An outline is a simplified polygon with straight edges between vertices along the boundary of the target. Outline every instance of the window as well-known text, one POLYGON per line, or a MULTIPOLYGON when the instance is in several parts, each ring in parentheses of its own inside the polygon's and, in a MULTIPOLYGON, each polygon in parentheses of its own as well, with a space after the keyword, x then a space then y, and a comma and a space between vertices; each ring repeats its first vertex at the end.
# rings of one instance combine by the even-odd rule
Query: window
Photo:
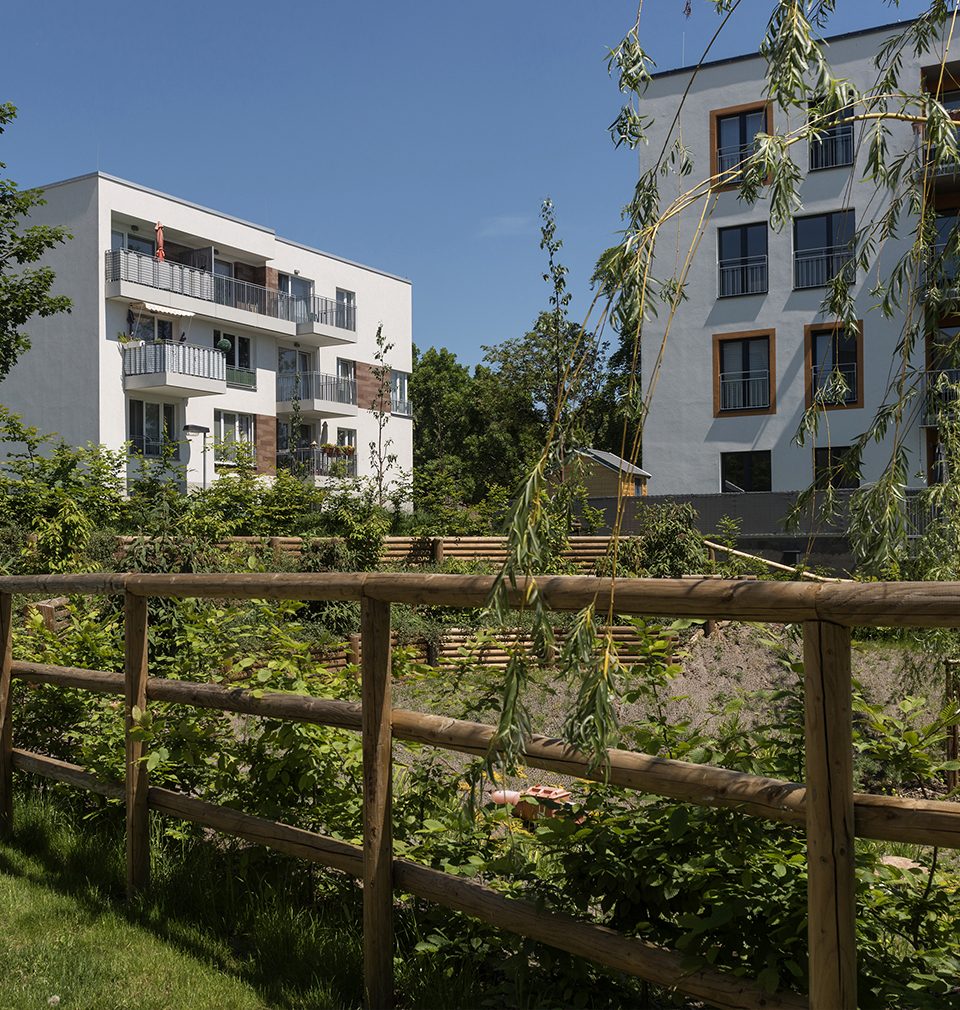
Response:
POLYGON ((399 415, 408 416, 412 414, 408 388, 409 380, 409 373, 393 370, 392 374, 391 397, 392 412, 399 415))
POLYGON ((305 351, 289 348, 279 348, 278 353, 277 380, 277 399, 284 402, 296 399, 309 399, 313 388, 310 376, 312 369, 312 355, 305 351))
POLYGON ((337 287, 336 292, 337 309, 336 314, 336 325, 341 328, 356 330, 356 313, 355 292, 337 287))
POLYGON ((338 428, 337 443, 338 446, 349 446, 356 449, 357 443, 357 434, 356 429, 338 428))
POLYGON ((844 329, 837 322, 805 326, 806 402, 808 408, 815 403, 829 409, 863 406, 863 369, 862 322, 854 330, 844 329))
POLYGON ((948 285, 956 282, 960 265, 960 257, 958 253, 960 215, 956 208, 938 212, 935 220, 936 238, 932 252, 933 260, 932 268, 928 275, 929 280, 932 284, 941 281, 948 285))
POLYGON ((160 457, 169 453, 171 458, 179 458, 178 445, 175 435, 175 405, 171 403, 162 403, 131 399, 128 405, 128 437, 131 444, 131 451, 150 457, 160 457))
POLYGON ((771 488, 771 453, 767 451, 749 451, 720 453, 721 467, 721 492, 769 492, 771 488))
POLYGON ((775 413, 775 400, 773 331, 752 331, 747 333, 714 335, 714 415, 754 413, 775 413))
POLYGON ((851 446, 834 446, 814 449, 814 480, 817 487, 823 489, 829 486, 838 489, 851 489, 860 487, 859 471, 850 469, 854 462, 849 455, 851 446))
POLYGON ((766 293, 768 289, 767 223, 756 224, 720 229, 718 233, 719 280, 718 293, 721 298, 751 294, 766 293))
POLYGON ((758 133, 772 133, 772 106, 766 103, 760 103, 747 106, 711 111, 711 173, 721 187, 734 186, 740 181, 741 173, 738 169, 742 162, 754 152, 754 139, 758 133))
POLYGON ((229 348, 223 348, 226 360, 226 380, 228 385, 241 388, 256 389, 256 373, 252 365, 252 342, 250 337, 213 330, 213 347, 219 347, 222 340, 230 344, 229 348))
POLYGON ((214 410, 214 462, 225 463, 237 462, 237 446, 241 443, 251 448, 247 452, 252 455, 252 448, 255 442, 254 416, 250 415, 219 410, 214 410))
POLYGON ((127 317, 128 328, 130 337, 136 340, 152 341, 155 336, 155 320, 153 316, 144 316, 139 313, 135 313, 132 309, 128 310, 127 317))
POLYGON ((853 262, 853 245, 855 234, 855 217, 853 209, 794 219, 794 264, 795 268, 794 289, 804 289, 826 286, 840 271, 846 269, 849 282, 855 281, 855 266, 853 262))
POLYGON ((129 250, 150 256, 154 256, 156 248, 154 239, 145 238, 132 234, 125 235, 125 246, 129 250))
POLYGON ((337 358, 337 377, 351 383, 356 381, 356 362, 352 360, 337 358))
POLYGON ((817 128, 820 137, 809 139, 809 170, 813 171, 850 166, 854 164, 854 139, 853 124, 850 119, 851 113, 849 109, 844 109, 829 120, 820 119, 817 128))
POLYGON ((296 274, 292 275, 280 273, 278 277, 278 289, 289 296, 290 311, 288 315, 291 320, 296 322, 319 321, 312 303, 313 289, 313 282, 296 274))

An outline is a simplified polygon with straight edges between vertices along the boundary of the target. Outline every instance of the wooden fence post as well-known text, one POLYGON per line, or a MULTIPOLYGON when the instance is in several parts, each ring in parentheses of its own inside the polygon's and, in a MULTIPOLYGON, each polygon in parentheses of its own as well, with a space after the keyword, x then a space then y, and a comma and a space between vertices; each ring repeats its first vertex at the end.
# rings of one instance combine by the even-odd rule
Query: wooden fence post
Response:
MULTIPOLYGON (((945 666, 944 706, 949 705, 955 713, 960 706, 960 692, 958 683, 957 670, 960 660, 954 659, 946 659, 945 666)), ((946 748, 946 761, 956 761, 960 752, 960 736, 958 724, 953 724, 947 729, 946 748)), ((951 793, 957 788, 958 780, 958 770, 946 770, 945 778, 947 788, 951 793)))
POLYGON ((805 622, 804 627, 806 775, 806 814, 808 889, 809 1010, 856 1010, 856 931, 851 674, 851 641, 849 628, 826 622, 805 622))
POLYGON ((434 564, 438 566, 442 565, 444 561, 444 541, 442 537, 434 537, 432 545, 432 559, 434 564))
POLYGON ((147 697, 147 599, 126 591, 124 603, 125 665, 125 770, 127 899, 131 900, 136 893, 146 888, 149 880, 149 814, 147 802, 148 778, 144 758, 145 744, 130 735, 135 722, 133 711, 136 706, 142 713, 146 711, 147 697))
POLYGON ((12 594, 3 591, 0 595, 0 837, 9 837, 13 829, 12 762, 12 717, 12 594))
POLYGON ((365 1004, 368 1010, 389 1010, 393 1005, 393 903, 392 884, 393 856, 392 843, 391 616, 391 604, 363 597, 361 603, 362 665, 363 839, 363 949, 365 1004))

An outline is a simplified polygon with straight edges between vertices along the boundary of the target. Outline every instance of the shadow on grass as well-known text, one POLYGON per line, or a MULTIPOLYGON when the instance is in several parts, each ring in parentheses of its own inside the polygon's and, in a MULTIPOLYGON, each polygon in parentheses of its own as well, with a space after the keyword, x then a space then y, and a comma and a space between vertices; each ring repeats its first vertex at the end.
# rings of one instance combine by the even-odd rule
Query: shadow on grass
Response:
MULTIPOLYGON (((280 1010, 360 1007, 362 999, 362 892, 355 881, 341 874, 259 849, 240 848, 231 842, 188 835, 176 839, 162 834, 158 819, 153 819, 150 892, 129 905, 124 900, 124 828, 121 808, 81 806, 81 799, 56 789, 17 793, 14 837, 0 852, 0 873, 22 878, 75 899, 94 919, 108 909, 184 952, 249 985, 266 1002, 280 1010)), ((491 1005, 477 989, 477 979, 468 965, 458 976, 431 967, 428 958, 398 958, 397 981, 404 1007, 446 1007, 491 1005)), ((396 924, 399 950, 411 952, 419 938, 416 922, 407 909, 400 908, 396 924)))

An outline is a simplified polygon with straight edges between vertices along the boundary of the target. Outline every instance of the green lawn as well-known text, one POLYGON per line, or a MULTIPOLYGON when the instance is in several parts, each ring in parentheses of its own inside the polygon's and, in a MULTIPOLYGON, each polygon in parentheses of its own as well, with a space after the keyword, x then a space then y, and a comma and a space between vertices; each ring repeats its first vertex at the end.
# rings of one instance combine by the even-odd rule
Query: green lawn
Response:
POLYGON ((232 1008, 239 1010, 263 1010, 277 1005, 263 1000, 253 988, 205 959, 194 956, 133 923, 93 891, 85 897, 63 895, 42 883, 42 867, 23 855, 4 848, 0 865, 0 906, 3 910, 3 929, 0 933, 0 1006, 5 1010, 30 1010, 58 1004, 64 1010, 162 1010, 232 1008))
MULTIPOLYGON (((148 896, 129 907, 123 892, 124 841, 122 809, 92 809, 87 798, 59 787, 19 792, 15 798, 15 834, 9 843, 0 845, 0 1010, 44 1010, 50 1004, 66 1010, 350 1010, 362 1004, 361 892, 355 882, 296 860, 193 836, 180 839, 162 836, 160 819, 153 821, 151 884, 148 896)), ((493 1005, 469 966, 457 971, 413 950, 423 928, 415 915, 398 913, 396 979, 402 1005, 412 1010, 493 1005)), ((526 1006, 540 1006, 534 997, 526 1006)))

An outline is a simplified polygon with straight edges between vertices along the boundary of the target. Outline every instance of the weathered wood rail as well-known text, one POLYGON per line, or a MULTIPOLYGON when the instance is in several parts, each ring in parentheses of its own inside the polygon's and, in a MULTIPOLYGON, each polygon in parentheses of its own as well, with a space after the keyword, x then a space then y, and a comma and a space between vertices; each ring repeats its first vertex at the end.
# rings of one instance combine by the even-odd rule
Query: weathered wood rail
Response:
MULTIPOLYGON (((850 657, 850 626, 960 627, 960 583, 815 584, 717 580, 613 580, 579 576, 537 579, 546 602, 557 609, 577 609, 591 602, 623 613, 804 624, 807 782, 794 783, 621 750, 609 751, 607 781, 627 788, 804 827, 808 840, 809 999, 787 992, 765 994, 755 982, 707 967, 692 971, 679 953, 501 895, 483 885, 393 857, 391 831, 392 740, 414 741, 477 756, 494 745, 494 727, 391 708, 391 603, 470 607, 483 605, 494 584, 492 577, 403 574, 248 575, 96 575, 0 577, 0 831, 12 830, 12 769, 44 776, 127 802, 127 886, 131 895, 149 884, 149 811, 186 820, 363 878, 364 979, 367 1007, 392 1007, 393 898, 396 891, 409 893, 720 1007, 856 1010, 854 850, 855 836, 960 848, 960 803, 857 794, 853 792, 850 657), (364 814, 362 847, 149 785, 142 743, 131 738, 132 708, 170 701, 230 712, 330 725, 363 733, 364 814), (147 662, 147 604, 150 597, 329 599, 360 601, 363 618, 362 704, 290 695, 231 690, 218 685, 151 678, 147 662), (52 684, 124 696, 128 727, 125 783, 104 782, 78 766, 14 747, 11 702, 13 681, 52 684), (14 593, 122 594, 125 602, 125 672, 117 673, 20 662, 12 654, 12 597, 14 593)), ((533 735, 525 746, 528 765, 585 778, 597 778, 586 756, 553 739, 533 735)), ((513 591, 513 604, 520 605, 528 588, 521 583, 513 591)))

